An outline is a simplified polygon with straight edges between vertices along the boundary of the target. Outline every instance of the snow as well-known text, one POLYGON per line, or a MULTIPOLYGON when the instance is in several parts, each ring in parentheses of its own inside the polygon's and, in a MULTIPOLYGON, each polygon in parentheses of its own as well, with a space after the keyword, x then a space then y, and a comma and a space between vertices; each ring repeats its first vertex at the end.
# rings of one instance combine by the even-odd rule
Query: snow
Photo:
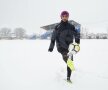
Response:
POLYGON ((1 40, 0 43, 0 90, 108 90, 108 84, 107 86, 108 80, 108 53, 107 55, 108 51, 107 45, 108 47, 108 41, 106 40, 81 40, 81 50, 78 54, 74 55, 74 62, 76 70, 72 73, 72 75, 71 79, 73 83, 71 84, 66 83, 64 79, 66 78, 66 65, 62 59, 62 56, 57 52, 56 47, 52 53, 48 52, 48 49, 50 42, 49 40, 34 40, 30 41, 24 40, 11 40, 13 41, 5 40, 1 40))

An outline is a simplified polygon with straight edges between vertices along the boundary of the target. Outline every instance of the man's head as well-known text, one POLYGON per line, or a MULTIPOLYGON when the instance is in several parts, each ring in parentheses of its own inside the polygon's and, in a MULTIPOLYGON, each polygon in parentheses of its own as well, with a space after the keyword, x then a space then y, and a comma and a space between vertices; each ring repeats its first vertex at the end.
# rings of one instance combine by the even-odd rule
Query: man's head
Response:
POLYGON ((67 20, 68 22, 69 15, 68 11, 62 11, 61 16, 62 21, 66 22, 67 20))

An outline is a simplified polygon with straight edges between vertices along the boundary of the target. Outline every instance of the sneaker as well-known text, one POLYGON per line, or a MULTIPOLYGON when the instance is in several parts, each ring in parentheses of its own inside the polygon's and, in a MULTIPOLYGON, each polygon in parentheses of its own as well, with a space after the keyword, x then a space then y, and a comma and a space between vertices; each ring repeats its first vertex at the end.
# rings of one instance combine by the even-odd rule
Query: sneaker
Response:
POLYGON ((67 78, 67 82, 72 83, 72 82, 68 76, 67 78))

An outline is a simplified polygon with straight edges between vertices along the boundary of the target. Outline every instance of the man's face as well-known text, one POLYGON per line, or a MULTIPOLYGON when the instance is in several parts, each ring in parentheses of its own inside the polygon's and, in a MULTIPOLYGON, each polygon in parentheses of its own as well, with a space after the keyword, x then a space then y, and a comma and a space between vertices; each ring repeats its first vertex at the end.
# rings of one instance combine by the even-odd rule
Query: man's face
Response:
POLYGON ((62 21, 66 22, 67 21, 68 21, 69 16, 65 15, 61 16, 62 21))

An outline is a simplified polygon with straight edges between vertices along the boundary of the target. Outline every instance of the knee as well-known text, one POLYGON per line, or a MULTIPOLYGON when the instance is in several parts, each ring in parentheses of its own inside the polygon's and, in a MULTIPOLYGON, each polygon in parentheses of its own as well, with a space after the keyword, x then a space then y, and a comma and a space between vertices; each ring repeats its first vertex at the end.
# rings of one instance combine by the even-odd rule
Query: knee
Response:
POLYGON ((67 63, 68 56, 66 54, 64 55, 63 56, 63 60, 67 63))

